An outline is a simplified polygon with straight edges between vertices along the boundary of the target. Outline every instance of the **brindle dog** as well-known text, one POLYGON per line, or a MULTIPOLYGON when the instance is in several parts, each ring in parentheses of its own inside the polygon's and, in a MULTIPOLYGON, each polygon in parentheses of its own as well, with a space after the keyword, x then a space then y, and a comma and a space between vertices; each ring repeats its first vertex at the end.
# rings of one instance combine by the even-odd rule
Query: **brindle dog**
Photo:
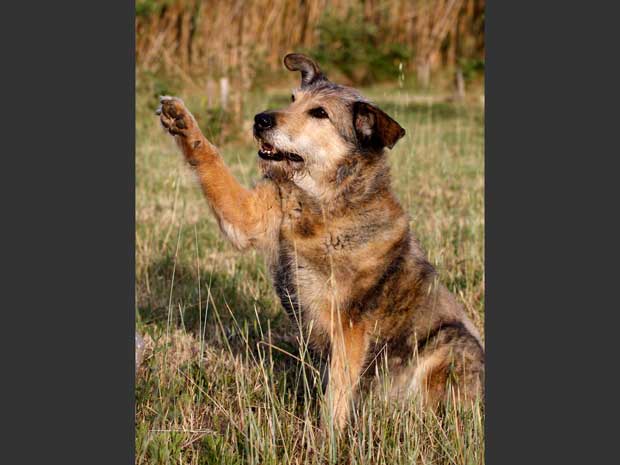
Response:
POLYGON ((345 426, 353 399, 362 378, 376 372, 369 364, 379 359, 384 360, 391 380, 391 391, 397 399, 411 395, 427 406, 437 406, 450 391, 467 401, 483 393, 484 351, 478 332, 454 297, 437 280, 435 271, 410 230, 408 217, 392 192, 385 148, 392 148, 406 132, 397 122, 362 96, 357 90, 330 82, 313 60, 300 54, 288 54, 283 61, 288 70, 301 72, 301 86, 293 92, 291 104, 284 109, 256 114, 253 134, 260 144, 258 155, 263 177, 253 189, 243 188, 227 169, 216 148, 204 137, 190 112, 179 98, 162 97, 159 112, 162 125, 175 137, 188 163, 194 168, 203 191, 224 235, 239 249, 258 248, 267 255, 276 290, 286 311, 300 315, 311 344, 329 355, 329 377, 326 392, 330 413, 338 430, 345 426))

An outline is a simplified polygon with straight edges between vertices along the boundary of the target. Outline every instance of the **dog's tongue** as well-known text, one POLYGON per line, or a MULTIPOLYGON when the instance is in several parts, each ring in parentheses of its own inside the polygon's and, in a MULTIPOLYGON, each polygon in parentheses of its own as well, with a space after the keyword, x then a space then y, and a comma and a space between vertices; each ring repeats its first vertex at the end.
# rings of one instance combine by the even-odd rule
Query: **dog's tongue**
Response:
POLYGON ((261 148, 262 151, 265 152, 270 153, 275 151, 273 146, 271 144, 267 143, 262 143, 261 148))

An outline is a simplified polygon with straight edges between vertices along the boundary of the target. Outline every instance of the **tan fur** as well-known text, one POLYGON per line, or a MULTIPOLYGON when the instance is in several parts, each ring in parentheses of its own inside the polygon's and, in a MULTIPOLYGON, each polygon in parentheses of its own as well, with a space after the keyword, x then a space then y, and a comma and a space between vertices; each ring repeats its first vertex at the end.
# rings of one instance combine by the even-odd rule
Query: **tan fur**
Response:
POLYGON ((162 97, 161 122, 176 138, 187 161, 195 168, 202 188, 223 232, 238 249, 254 247, 264 251, 273 275, 275 288, 287 312, 301 321, 314 348, 329 352, 328 410, 338 430, 344 428, 362 373, 372 377, 375 360, 385 358, 393 384, 392 394, 396 400, 415 395, 427 406, 437 406, 448 393, 446 386, 452 383, 463 399, 472 399, 483 392, 484 354, 479 335, 456 300, 436 278, 436 274, 409 229, 409 219, 392 192, 384 150, 404 135, 404 130, 387 115, 362 98, 358 91, 330 83, 307 57, 295 54, 286 67, 303 72, 302 87, 294 92, 294 101, 285 109, 270 113, 274 127, 254 130, 260 144, 271 143, 282 156, 277 160, 259 159, 264 178, 254 189, 245 189, 233 178, 217 151, 201 133, 193 117, 178 98, 162 97), (329 117, 314 118, 312 111, 321 107, 329 117))

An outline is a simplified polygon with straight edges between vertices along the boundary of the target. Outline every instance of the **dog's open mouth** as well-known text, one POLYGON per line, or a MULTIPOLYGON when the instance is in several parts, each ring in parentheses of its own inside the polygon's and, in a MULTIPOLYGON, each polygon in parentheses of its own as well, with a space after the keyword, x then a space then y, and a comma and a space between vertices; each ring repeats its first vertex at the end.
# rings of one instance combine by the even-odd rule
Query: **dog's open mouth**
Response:
POLYGON ((262 159, 272 161, 281 161, 285 159, 294 162, 302 162, 304 161, 302 157, 296 154, 289 152, 284 152, 277 150, 274 146, 270 144, 262 141, 259 149, 258 154, 262 159))

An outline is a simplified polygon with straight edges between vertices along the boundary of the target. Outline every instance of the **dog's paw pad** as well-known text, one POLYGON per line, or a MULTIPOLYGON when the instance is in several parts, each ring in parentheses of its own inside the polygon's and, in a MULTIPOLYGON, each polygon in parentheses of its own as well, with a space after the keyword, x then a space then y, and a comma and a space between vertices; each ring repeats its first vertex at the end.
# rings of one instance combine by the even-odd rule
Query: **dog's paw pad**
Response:
POLYGON ((176 97, 166 96, 160 96, 160 104, 156 110, 156 114, 160 116, 160 120, 163 126, 173 135, 185 135, 185 131, 192 125, 193 119, 191 115, 185 106, 182 100, 176 97))

